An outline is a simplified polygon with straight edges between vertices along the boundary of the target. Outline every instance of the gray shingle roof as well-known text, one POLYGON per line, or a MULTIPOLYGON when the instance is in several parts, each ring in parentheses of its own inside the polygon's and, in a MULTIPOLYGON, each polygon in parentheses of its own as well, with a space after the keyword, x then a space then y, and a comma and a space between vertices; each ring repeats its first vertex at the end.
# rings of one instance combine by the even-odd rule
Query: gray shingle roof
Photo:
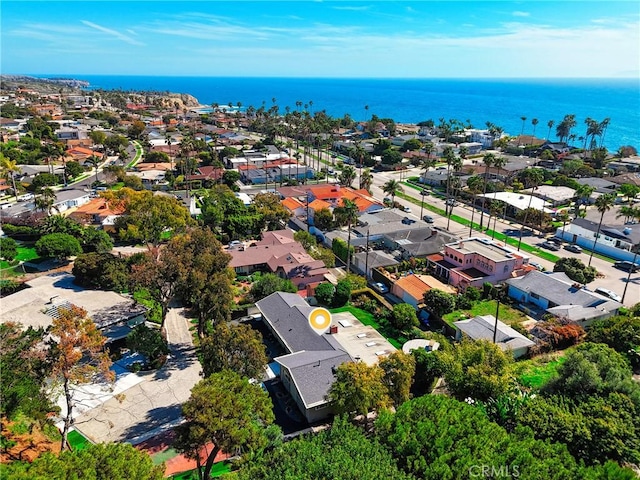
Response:
POLYGON ((283 341, 290 352, 296 352, 304 350, 310 351, 333 350, 332 346, 324 335, 317 335, 308 322, 308 315, 314 309, 304 299, 295 293, 276 292, 257 302, 256 305, 262 313, 264 318, 283 341))
POLYGON ((304 403, 308 408, 320 403, 324 403, 334 379, 334 369, 343 363, 351 361, 351 357, 345 352, 338 350, 326 350, 324 351, 303 351, 276 358, 275 360, 290 371, 291 376, 304 403))
POLYGON ((611 302, 607 299, 593 292, 580 288, 573 288, 575 283, 562 272, 558 272, 549 274, 537 271, 533 271, 522 277, 513 278, 506 281, 507 284, 527 293, 534 293, 546 299, 550 302, 558 306, 565 305, 577 305, 585 307, 601 307, 605 308, 610 307, 609 310, 614 310, 622 305, 616 302, 611 302))
MULTIPOLYGON (((455 326, 468 336, 474 340, 484 340, 493 341, 496 318, 490 314, 483 316, 477 316, 471 319, 454 322, 455 326)), ((510 350, 523 347, 528 347, 534 345, 535 343, 509 326, 498 320, 496 338, 496 343, 504 350, 510 350)))

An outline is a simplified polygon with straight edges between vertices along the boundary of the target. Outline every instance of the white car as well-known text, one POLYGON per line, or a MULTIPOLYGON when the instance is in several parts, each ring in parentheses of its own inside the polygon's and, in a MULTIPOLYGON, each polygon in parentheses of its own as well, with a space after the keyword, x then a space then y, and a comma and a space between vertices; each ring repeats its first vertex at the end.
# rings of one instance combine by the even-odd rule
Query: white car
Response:
POLYGON ((595 292, 617 302, 621 302, 623 300, 622 299, 619 295, 612 291, 601 287, 597 287, 594 291, 595 292))
POLYGON ((406 206, 405 206, 401 209, 406 213, 411 213, 411 211, 410 207, 406 206))
POLYGON ((385 294, 389 292, 389 290, 387 286, 380 282, 376 282, 376 283, 371 284, 371 287, 379 293, 381 294, 385 294))

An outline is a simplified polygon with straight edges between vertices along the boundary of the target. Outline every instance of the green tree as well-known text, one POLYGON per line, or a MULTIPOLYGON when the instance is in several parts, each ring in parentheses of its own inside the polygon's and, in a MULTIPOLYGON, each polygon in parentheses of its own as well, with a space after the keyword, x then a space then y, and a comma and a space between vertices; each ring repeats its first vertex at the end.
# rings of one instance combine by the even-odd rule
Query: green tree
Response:
POLYGON ((279 194, 269 193, 260 193, 254 196, 253 205, 258 214, 262 215, 267 230, 274 230, 281 229, 291 217, 290 211, 284 207, 281 203, 279 194))
POLYGON ((410 398, 410 392, 416 370, 416 361, 414 357, 401 351, 396 351, 383 359, 379 364, 380 368, 384 371, 384 383, 387 388, 389 397, 391 398, 395 406, 399 406, 410 398))
POLYGON ((82 253, 82 249, 78 240, 69 234, 57 233, 42 236, 36 243, 35 246, 36 251, 40 257, 51 258, 62 260, 68 257, 78 255, 82 253))
POLYGON ((329 396, 337 412, 346 414, 365 415, 372 410, 377 410, 388 407, 391 403, 384 381, 384 372, 378 365, 370 366, 363 362, 347 362, 340 365, 336 371, 336 379, 330 389, 329 396))
POLYGON ((604 194, 597 198, 595 204, 596 208, 601 215, 598 226, 593 246, 591 250, 589 259, 588 266, 590 266, 597 243, 604 216, 604 214, 612 208, 615 202, 615 194, 604 194))
POLYGON ((350 281, 346 279, 341 279, 337 283, 333 297, 333 307, 341 307, 345 305, 350 301, 351 297, 352 286, 350 281))
POLYGON ((315 227, 322 231, 332 230, 333 224, 333 213, 327 208, 323 208, 314 212, 313 218, 315 227))
POLYGON ((580 259, 573 257, 565 257, 559 259, 554 266, 553 272, 564 272, 571 280, 583 284, 591 283, 597 277, 597 270, 593 267, 588 267, 584 265, 580 259))
POLYGON ((455 296, 446 292, 436 289, 432 289, 424 293, 423 299, 427 310, 436 316, 441 318, 442 316, 455 310, 456 300, 455 296))
POLYGON ((508 392, 512 385, 511 367, 514 359, 507 353, 501 350, 499 346, 484 340, 478 341, 464 340, 460 343, 455 345, 452 351, 442 355, 441 359, 444 366, 444 375, 449 391, 460 400, 469 397, 478 400, 486 400, 490 398, 496 398, 508 392))
POLYGON ((38 227, 39 232, 43 235, 54 233, 64 233, 79 238, 83 232, 83 226, 71 218, 58 214, 49 216, 40 223, 38 227))
POLYGON ((18 191, 15 180, 15 175, 21 171, 21 169, 16 160, 11 159, 6 157, 3 153, 0 153, 0 174, 5 178, 9 179, 12 183, 13 193, 17 200, 18 195, 18 191))
POLYGON ((115 221, 115 226, 121 239, 135 242, 139 242, 156 246, 170 233, 182 233, 190 226, 194 224, 189 212, 175 197, 164 195, 155 195, 150 191, 135 191, 129 188, 123 188, 117 191, 104 192, 103 196, 114 205, 123 205, 126 212, 115 221))
POLYGON ((250 295, 254 302, 255 302, 264 298, 275 292, 281 291, 282 292, 296 293, 297 290, 294 284, 288 279, 283 279, 275 274, 271 273, 267 273, 260 276, 252 285, 250 291, 250 295))
POLYGON ((233 325, 223 322, 215 326, 208 336, 202 339, 201 344, 202 364, 205 377, 218 372, 228 369, 244 377, 250 378, 261 379, 264 374, 268 360, 261 333, 249 326, 243 324, 233 325))
POLYGON ((9 322, 0 324, 0 370, 2 374, 2 387, 0 391, 0 411, 3 418, 13 419, 20 413, 42 422, 54 408, 47 395, 45 386, 50 370, 50 365, 42 355, 40 346, 44 340, 45 333, 43 329, 23 328, 20 324, 9 322))
POLYGON ((393 306, 392 324, 395 328, 402 331, 409 331, 413 327, 419 326, 419 321, 415 309, 411 304, 402 303, 393 306))
POLYGON ((18 254, 18 245, 16 241, 11 238, 7 237, 0 237, 0 258, 10 262, 14 260, 18 254))
POLYGON ((110 252, 113 248, 113 241, 107 232, 90 226, 82 229, 81 240, 81 245, 84 252, 94 252, 103 253, 110 252))
POLYGON ((225 370, 214 374, 201 381, 192 388, 190 398, 182 405, 182 411, 185 422, 176 428, 177 436, 175 447, 178 451, 185 454, 190 458, 195 458, 200 479, 208 479, 216 456, 221 452, 252 451, 262 447, 267 443, 266 428, 274 422, 273 408, 268 395, 261 387, 249 383, 246 379, 231 371, 225 370), (205 465, 200 465, 200 456, 203 450, 207 452, 205 465), (204 449, 211 441, 212 445, 210 449, 204 449))
POLYGON ((401 153, 395 149, 389 148, 382 151, 381 156, 381 160, 382 164, 389 165, 396 165, 401 163, 403 157, 401 153))
POLYGON ((628 316, 617 316, 595 321, 587 328, 587 341, 594 343, 602 343, 607 345, 628 359, 635 371, 640 370, 640 316, 634 315, 628 316))
POLYGON ((318 302, 323 305, 328 306, 332 305, 333 299, 336 289, 332 283, 328 282, 323 282, 316 287, 315 292, 315 296, 318 302))
POLYGON ((334 209, 334 213, 337 224, 342 225, 346 224, 348 229, 348 234, 346 256, 346 270, 348 274, 350 270, 352 252, 351 241, 352 225, 357 221, 358 211, 359 213, 358 207, 354 201, 344 198, 343 197, 342 204, 334 209))
POLYGON ((137 326, 127 335, 126 339, 127 347, 132 350, 141 354, 146 358, 147 364, 150 368, 159 368, 164 362, 169 352, 168 344, 159 329, 147 327, 144 323, 137 326))
POLYGON ((395 480, 408 480, 412 477, 401 471, 389 453, 376 439, 366 435, 362 430, 353 425, 344 417, 335 417, 332 427, 316 433, 299 437, 283 444, 250 462, 243 464, 238 472, 238 480, 271 480, 309 478, 317 479, 370 480, 376 479, 395 480), (325 455, 319 455, 318 452, 332 452, 325 455))
POLYGON ((66 410, 62 415, 64 423, 62 431, 61 449, 68 448, 67 435, 72 422, 74 402, 74 391, 73 387, 95 381, 101 377, 109 381, 114 379, 113 373, 109 370, 111 363, 108 353, 104 348, 106 340, 97 328, 95 323, 88 317, 86 311, 78 307, 73 306, 68 310, 59 308, 59 316, 54 319, 50 329, 51 339, 49 345, 48 358, 51 365, 51 375, 54 382, 60 384, 64 395, 66 410))
POLYGON ((368 168, 367 168, 361 173, 359 181, 360 182, 359 187, 360 189, 367 190, 370 194, 371 192, 371 187, 373 183, 373 176, 370 169, 368 168))
POLYGON ((10 478, 16 480, 64 480, 71 479, 102 480, 125 479, 148 480, 164 480, 164 465, 155 465, 149 455, 127 443, 104 443, 102 444, 91 444, 84 449, 71 451, 63 451, 58 458, 51 453, 45 453, 37 458, 32 463, 22 462, 14 462, 4 465, 0 465, 0 478, 10 478))
POLYGON ((421 149, 422 147, 422 142, 421 140, 417 138, 413 138, 406 141, 404 143, 401 148, 404 151, 417 151, 421 149))
POLYGON ((34 177, 32 181, 31 186, 36 192, 43 188, 49 186, 54 186, 59 183, 59 179, 56 175, 49 173, 44 172, 38 174, 34 177))
POLYGON ((315 236, 304 230, 301 230, 294 233, 294 240, 298 242, 302 245, 304 249, 308 251, 312 249, 317 246, 317 241, 315 236))
POLYGON ((75 259, 72 272, 75 277, 74 283, 83 287, 106 290, 123 291, 128 288, 129 280, 129 274, 126 260, 106 252, 91 252, 80 255, 75 259))
POLYGON ((393 203, 395 203, 395 197, 398 193, 404 191, 400 181, 392 179, 384 184, 382 188, 383 192, 391 197, 393 203))
POLYGON ((344 186, 351 187, 357 175, 355 168, 349 165, 345 165, 342 170, 339 176, 339 181, 340 185, 344 186))

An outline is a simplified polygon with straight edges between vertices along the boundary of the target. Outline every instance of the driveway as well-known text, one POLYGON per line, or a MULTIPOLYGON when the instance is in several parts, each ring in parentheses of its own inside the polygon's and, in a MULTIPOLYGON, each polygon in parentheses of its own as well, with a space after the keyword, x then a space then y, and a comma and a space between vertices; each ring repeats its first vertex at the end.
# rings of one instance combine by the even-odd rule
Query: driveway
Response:
POLYGON ((122 391, 118 398, 112 397, 97 407, 85 412, 75 419, 74 425, 81 433, 94 442, 125 442, 136 444, 165 431, 180 423, 181 419, 181 406, 190 396, 190 390, 200 379, 201 366, 195 355, 190 330, 190 322, 185 316, 184 308, 169 308, 165 325, 170 349, 170 358, 161 370, 136 374, 141 381, 132 387, 122 391))

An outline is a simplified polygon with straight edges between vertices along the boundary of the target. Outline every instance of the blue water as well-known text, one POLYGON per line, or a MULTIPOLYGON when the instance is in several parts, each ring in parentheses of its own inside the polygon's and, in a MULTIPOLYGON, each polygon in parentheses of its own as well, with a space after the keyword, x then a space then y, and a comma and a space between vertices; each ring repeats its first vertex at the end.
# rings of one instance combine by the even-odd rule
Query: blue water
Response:
MULTIPOLYGON (((484 79, 480 80, 458 79, 371 79, 183 77, 131 76, 82 76, 81 79, 89 81, 92 88, 170 91, 191 94, 203 104, 236 105, 271 108, 275 104, 284 115, 286 106, 296 111, 296 102, 307 104, 311 112, 322 110, 334 117, 341 117, 348 113, 355 120, 370 119, 372 114, 382 118, 393 118, 396 122, 413 123, 431 119, 437 123, 440 118, 469 121, 477 128, 484 128, 487 121, 503 127, 506 132, 515 135, 520 134, 523 124, 521 117, 525 116, 524 133, 533 134, 532 118, 538 118, 536 136, 546 138, 548 131, 547 122, 554 119, 556 126, 565 114, 575 114, 577 123, 573 132, 580 136, 586 132, 585 118, 589 117, 601 121, 607 117, 611 119, 605 138, 605 146, 613 152, 623 145, 632 145, 640 149, 640 82, 636 79, 484 79)), ((555 125, 551 132, 551 140, 555 139, 555 125)))

